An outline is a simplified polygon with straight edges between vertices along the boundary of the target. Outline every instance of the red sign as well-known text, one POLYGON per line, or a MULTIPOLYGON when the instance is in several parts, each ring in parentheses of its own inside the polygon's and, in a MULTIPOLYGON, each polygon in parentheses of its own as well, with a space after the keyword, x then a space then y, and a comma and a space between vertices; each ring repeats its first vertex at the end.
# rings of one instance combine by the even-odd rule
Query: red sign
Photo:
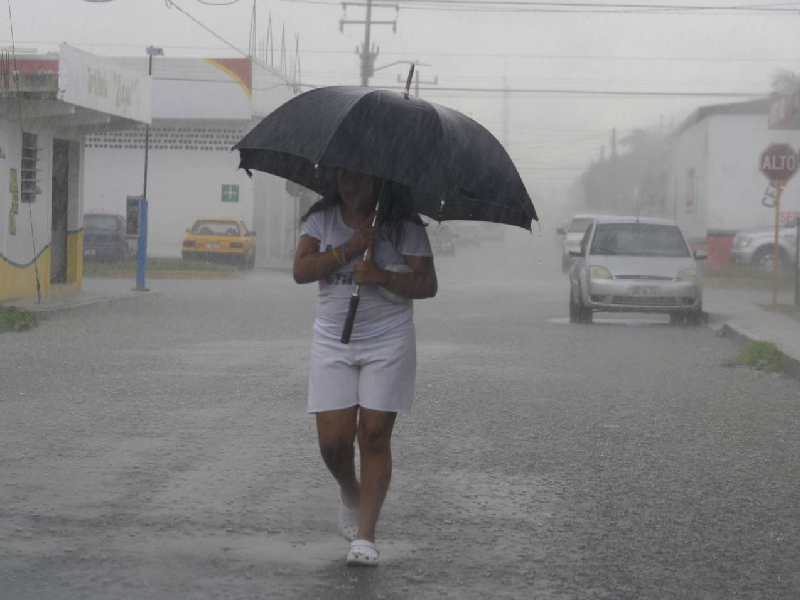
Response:
POLYGON ((787 182, 797 171, 799 164, 799 160, 798 155, 790 145, 786 144, 772 144, 762 152, 759 163, 761 172, 771 181, 782 184, 787 182))

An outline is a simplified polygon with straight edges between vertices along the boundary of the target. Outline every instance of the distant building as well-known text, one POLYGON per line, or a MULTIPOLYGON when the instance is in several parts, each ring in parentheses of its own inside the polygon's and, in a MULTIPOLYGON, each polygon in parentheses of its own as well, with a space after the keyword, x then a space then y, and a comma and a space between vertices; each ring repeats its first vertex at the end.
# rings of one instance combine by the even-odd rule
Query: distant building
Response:
POLYGON ((146 73, 129 69, 119 63, 62 45, 59 54, 10 56, 7 52, 0 55, 0 300, 37 297, 37 287, 45 298, 51 291, 51 285, 80 289, 82 279, 84 198, 86 193, 86 161, 84 135, 134 128, 150 121, 151 80, 146 73))
MULTIPOLYGON (((156 57, 153 62, 153 96, 147 192, 149 203, 148 255, 179 258, 184 231, 199 217, 240 217, 256 234, 256 262, 260 267, 292 256, 296 242, 299 205, 287 192, 285 180, 255 172, 252 179, 238 169, 238 152, 231 152, 231 147, 265 116, 294 95, 298 90, 292 81, 254 58, 211 59, 156 57)), ((124 214, 127 197, 142 196, 143 186, 145 131, 143 127, 133 131, 101 132, 86 138, 86 210, 124 214)), ((141 73, 147 73, 147 57, 119 59, 122 64, 141 73)))
MULTIPOLYGON (((724 266, 729 263, 732 239, 736 232, 743 229, 772 226, 775 220, 774 190, 759 170, 759 155, 772 142, 787 142, 797 149, 800 144, 800 131, 776 131, 768 128, 772 99, 764 98, 752 101, 703 107, 694 112, 676 131, 671 148, 666 186, 666 216, 677 220, 686 235, 693 243, 707 245, 709 256, 708 266, 724 266)), ((787 185, 782 196, 780 220, 785 223, 800 213, 800 178, 796 178, 787 185)))

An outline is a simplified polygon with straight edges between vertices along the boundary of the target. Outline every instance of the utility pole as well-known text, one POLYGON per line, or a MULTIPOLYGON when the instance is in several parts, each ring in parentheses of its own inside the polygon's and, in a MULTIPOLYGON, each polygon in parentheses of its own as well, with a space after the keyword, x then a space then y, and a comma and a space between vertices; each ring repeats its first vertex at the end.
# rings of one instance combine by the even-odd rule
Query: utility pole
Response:
MULTIPOLYGON (((364 25, 365 32, 363 45, 360 49, 356 47, 356 53, 360 58, 361 64, 360 69, 361 81, 361 85, 366 88, 369 84, 369 80, 374 74, 375 61, 379 53, 380 48, 371 43, 371 27, 374 25, 391 25, 395 34, 397 29, 397 23, 396 19, 391 21, 377 21, 372 19, 373 0, 366 0, 366 3, 356 2, 344 2, 343 5, 346 11, 347 6, 355 6, 366 7, 365 21, 340 20, 340 31, 343 31, 345 25, 364 25)), ((395 10, 399 13, 399 6, 395 5, 395 10)), ((388 6, 383 4, 379 7, 384 8, 388 6)))
MULTIPOLYGON (((148 222, 148 204, 147 191, 148 175, 149 153, 149 142, 150 126, 148 123, 145 128, 145 147, 143 192, 139 207, 139 231, 136 260, 137 265, 136 272, 136 286, 132 291, 150 291, 146 286, 147 256, 148 222)), ((152 78, 152 69, 154 56, 164 56, 163 49, 150 46, 146 50, 148 57, 148 76, 152 78)))

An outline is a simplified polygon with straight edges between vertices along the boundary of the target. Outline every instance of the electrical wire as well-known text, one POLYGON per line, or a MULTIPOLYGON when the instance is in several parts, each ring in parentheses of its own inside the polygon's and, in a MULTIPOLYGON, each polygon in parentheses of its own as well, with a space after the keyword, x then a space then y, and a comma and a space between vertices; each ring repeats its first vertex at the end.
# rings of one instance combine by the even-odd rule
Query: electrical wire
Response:
MULTIPOLYGON (((23 113, 22 109, 21 94, 19 84, 19 72, 17 64, 15 47, 15 41, 12 12, 11 7, 11 0, 8 0, 8 4, 9 22, 11 31, 12 45, 12 54, 14 65, 14 71, 13 78, 15 82, 17 101, 19 113, 20 125, 20 130, 23 141, 24 139, 23 113)), ((38 261, 35 239, 31 203, 29 200, 28 204, 32 246, 33 250, 33 260, 36 284, 37 296, 37 303, 41 304, 41 287, 37 261, 38 261)), ((18 178, 18 193, 19 195, 20 180, 18 178)))
POLYGON ((244 57, 248 57, 248 54, 240 49, 207 26, 174 2, 174 0, 164 0, 168 9, 174 8, 176 9, 216 38, 224 43, 229 47, 239 53, 244 57))
MULTIPOLYGON (((392 3, 373 4, 373 7, 398 7, 410 10, 430 10, 456 12, 506 13, 515 12, 578 14, 712 14, 728 13, 735 14, 760 14, 775 15, 800 13, 800 4, 745 5, 723 5, 719 6, 707 5, 613 3, 583 2, 579 3, 557 2, 539 2, 531 0, 505 0, 497 2, 490 2, 486 0, 400 0, 392 3)), ((324 0, 277 0, 283 2, 336 6, 341 3, 324 0)))

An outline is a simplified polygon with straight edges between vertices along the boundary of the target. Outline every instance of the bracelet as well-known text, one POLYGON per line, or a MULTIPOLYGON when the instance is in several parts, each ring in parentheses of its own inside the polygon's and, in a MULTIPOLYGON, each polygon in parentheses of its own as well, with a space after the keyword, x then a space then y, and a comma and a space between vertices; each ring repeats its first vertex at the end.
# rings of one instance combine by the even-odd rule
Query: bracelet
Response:
POLYGON ((336 251, 336 250, 335 246, 332 250, 333 255, 336 261, 340 266, 344 266, 345 264, 339 257, 336 251))
POLYGON ((341 246, 340 251, 342 256, 342 260, 345 265, 348 261, 346 257, 345 248, 346 243, 343 243, 341 246))

